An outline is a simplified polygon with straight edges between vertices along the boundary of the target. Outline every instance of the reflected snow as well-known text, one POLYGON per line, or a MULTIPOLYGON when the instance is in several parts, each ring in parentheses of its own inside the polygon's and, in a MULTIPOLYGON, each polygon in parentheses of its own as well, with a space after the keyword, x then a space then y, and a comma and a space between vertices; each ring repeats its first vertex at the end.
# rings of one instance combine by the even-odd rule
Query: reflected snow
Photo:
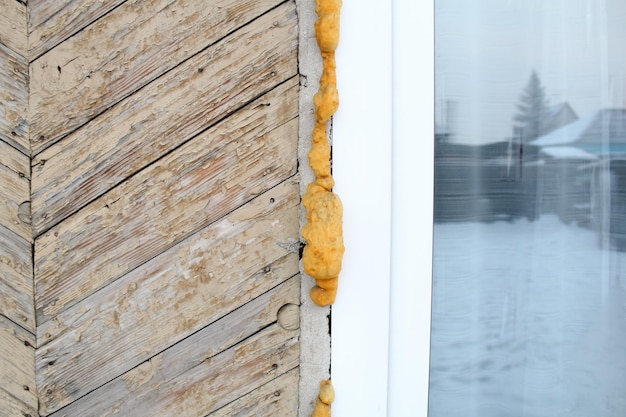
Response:
POLYGON ((534 221, 521 217, 490 222, 440 222, 435 224, 431 368, 429 417, 512 417, 582 416, 624 417, 626 411, 626 255, 603 243, 603 234, 572 221, 568 224, 555 214, 542 214, 534 221))

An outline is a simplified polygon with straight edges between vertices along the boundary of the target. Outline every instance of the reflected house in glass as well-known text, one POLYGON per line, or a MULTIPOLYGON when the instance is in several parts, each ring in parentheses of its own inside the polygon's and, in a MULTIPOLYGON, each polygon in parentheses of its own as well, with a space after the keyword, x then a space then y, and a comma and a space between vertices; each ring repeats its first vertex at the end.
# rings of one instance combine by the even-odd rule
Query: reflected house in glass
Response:
POLYGON ((621 250, 626 249, 626 109, 601 109, 589 116, 577 120, 535 140, 531 144, 540 148, 540 154, 545 162, 544 171, 545 179, 544 201, 548 207, 551 203, 563 220, 568 221, 576 220, 580 225, 592 227, 599 232, 600 241, 621 250))
POLYGON ((546 117, 544 118, 543 131, 544 135, 554 131, 559 128, 569 124, 578 120, 578 117, 568 102, 563 102, 548 107, 546 117))
MULTIPOLYGON (((435 187, 434 216, 436 222, 465 222, 470 221, 491 222, 501 220, 512 221, 519 218, 534 220, 543 212, 557 212, 553 205, 538 204, 538 195, 543 189, 538 189, 538 175, 542 174, 544 161, 539 152, 541 148, 530 143, 523 143, 521 132, 514 128, 514 136, 501 141, 477 145, 464 144, 455 142, 453 128, 435 123, 435 187)), ((548 107, 541 120, 542 132, 550 132, 564 125, 569 124, 579 118, 567 102, 548 107)))

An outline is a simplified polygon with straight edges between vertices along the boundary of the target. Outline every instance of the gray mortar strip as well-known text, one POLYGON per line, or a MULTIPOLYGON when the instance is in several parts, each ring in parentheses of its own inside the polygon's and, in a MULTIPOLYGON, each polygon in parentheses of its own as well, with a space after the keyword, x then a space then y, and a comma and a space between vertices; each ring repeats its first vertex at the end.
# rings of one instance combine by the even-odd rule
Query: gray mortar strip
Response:
MULTIPOLYGON (((300 321, 300 363, 299 406, 298 417, 311 417, 321 380, 329 378, 331 356, 329 326, 330 307, 319 307, 312 302, 309 292, 315 281, 304 273, 300 261, 300 270, 302 275, 300 321)), ((299 136, 298 151, 300 186, 301 196, 305 193, 307 185, 314 180, 314 174, 310 168, 307 154, 310 150, 312 132, 315 125, 313 97, 319 88, 319 80, 322 70, 322 60, 315 36, 314 25, 317 18, 314 0, 295 0, 297 8, 299 26, 299 64, 300 84, 299 107, 299 136)), ((304 207, 300 206, 300 228, 304 225, 306 220, 304 207)))

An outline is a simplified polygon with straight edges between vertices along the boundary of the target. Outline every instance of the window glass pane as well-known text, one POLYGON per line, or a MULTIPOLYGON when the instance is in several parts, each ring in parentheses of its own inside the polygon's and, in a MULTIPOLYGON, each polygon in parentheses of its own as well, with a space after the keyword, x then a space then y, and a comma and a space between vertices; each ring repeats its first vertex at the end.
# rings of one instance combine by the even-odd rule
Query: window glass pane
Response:
POLYGON ((626 1, 616 0, 435 0, 435 182, 433 288, 429 417, 483 417, 626 416, 626 104, 624 100, 626 67, 626 1))

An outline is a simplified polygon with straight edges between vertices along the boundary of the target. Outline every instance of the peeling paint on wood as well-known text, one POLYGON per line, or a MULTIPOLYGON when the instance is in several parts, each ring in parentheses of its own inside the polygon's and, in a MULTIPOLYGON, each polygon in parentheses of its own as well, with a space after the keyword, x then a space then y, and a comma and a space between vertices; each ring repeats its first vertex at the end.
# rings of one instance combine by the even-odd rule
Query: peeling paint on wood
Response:
MULTIPOLYGON (((50 51, 31 64, 30 118, 34 152, 37 153, 139 88, 252 19, 280 3, 280 0, 225 0, 219 1, 175 0, 130 0, 91 25, 86 29, 50 51), (63 114, 62 118, 57 117, 59 112, 63 114)), ((254 24, 267 31, 267 26, 254 24)), ((218 79, 222 81, 226 78, 222 76, 218 79)))
MULTIPOLYGON (((126 415, 122 410, 133 410, 134 407, 141 408, 141 402, 154 401, 164 387, 196 366, 203 366, 221 352, 232 347, 259 332, 276 321, 277 312, 284 303, 295 303, 299 302, 300 278, 296 276, 223 317, 163 352, 111 381, 59 411, 59 415, 93 416, 126 415)), ((263 394, 256 394, 253 399, 245 400, 252 406, 261 406, 263 394)), ((218 392, 212 391, 206 396, 216 396, 218 392)), ((273 389, 272 394, 282 388, 278 386, 273 389)), ((277 414, 287 416, 293 414, 277 414)), ((221 414, 230 416, 236 414, 221 414)))
POLYGON ((164 154, 193 137, 242 105, 260 96, 297 73, 296 15, 292 5, 288 3, 261 17, 253 27, 246 26, 226 39, 192 58, 116 106, 67 138, 34 158, 33 165, 33 224, 36 236, 45 230, 164 154))
POLYGON ((270 289, 298 272, 298 254, 290 253, 277 244, 297 236, 299 227, 297 216, 299 205, 298 185, 290 180, 273 189, 142 266, 85 300, 38 327, 37 371, 41 392, 51 392, 42 397, 42 402, 48 411, 64 405, 137 365, 145 355, 155 354, 174 342, 183 338, 270 289))
MULTIPOLYGON (((34 353, 35 339, 33 335, 0 315, 0 386, 2 390, 22 403, 29 409, 37 409, 37 402, 34 366, 34 353)), ((0 398, 0 410, 6 406, 4 401, 0 398)), ((0 393, 0 397, 4 395, 0 393)))
POLYGON ((23 57, 27 57, 27 11, 25 5, 15 0, 0 0, 0 30, 0 42, 19 54, 23 57))
POLYGON ((29 35, 28 40, 29 58, 33 60, 61 42, 98 19, 126 0, 109 0, 105 1, 99 0, 32 0, 28 3, 29 21, 29 35))
POLYGON ((297 166, 294 156, 296 150, 297 120, 295 116, 295 106, 289 106, 291 112, 280 111, 282 102, 297 101, 297 92, 293 88, 290 94, 266 97, 264 103, 274 103, 277 113, 269 117, 270 111, 259 112, 255 106, 237 113, 232 120, 210 130, 92 203, 79 213, 38 238, 35 246, 36 302, 39 322, 44 322, 49 317, 143 263, 200 228, 214 221, 295 173, 297 166))
MULTIPOLYGON (((0 43, 0 140, 12 145, 17 148, 26 155, 30 154, 30 147, 28 137, 28 126, 26 120, 27 116, 28 94, 28 66, 25 59, 0 43)), ((18 3, 14 0, 7 0, 13 3, 18 3)), ((0 17, 4 14, 0 13, 0 17)))

